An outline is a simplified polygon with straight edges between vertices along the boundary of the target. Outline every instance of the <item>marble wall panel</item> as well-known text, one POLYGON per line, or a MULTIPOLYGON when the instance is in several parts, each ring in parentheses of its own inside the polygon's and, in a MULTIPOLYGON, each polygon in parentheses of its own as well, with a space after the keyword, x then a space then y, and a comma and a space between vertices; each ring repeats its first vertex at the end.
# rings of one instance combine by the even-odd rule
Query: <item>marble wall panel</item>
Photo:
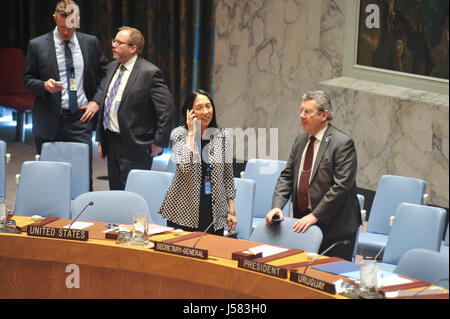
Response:
MULTIPOLYGON (((286 160, 290 153, 292 143, 301 126, 297 110, 302 96, 306 91, 321 88, 327 90, 333 98, 335 113, 333 124, 354 137, 358 156, 358 186, 374 191, 382 174, 396 174, 427 179, 432 204, 449 207, 449 151, 448 96, 379 84, 342 77, 345 28, 346 0, 218 0, 216 12, 215 85, 214 89, 218 123, 221 127, 257 130, 264 127, 268 135, 270 128, 277 128, 278 140, 276 158, 286 160)), ((242 161, 247 159, 248 145, 240 145, 239 156, 242 161)))

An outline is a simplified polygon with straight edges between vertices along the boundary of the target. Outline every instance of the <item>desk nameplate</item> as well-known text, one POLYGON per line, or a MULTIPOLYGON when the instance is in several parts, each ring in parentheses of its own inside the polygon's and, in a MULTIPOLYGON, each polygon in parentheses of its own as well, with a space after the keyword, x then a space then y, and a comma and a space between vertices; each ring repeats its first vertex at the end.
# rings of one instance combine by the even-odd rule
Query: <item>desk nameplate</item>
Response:
POLYGON ((290 281, 306 286, 326 292, 332 294, 336 294, 336 289, 334 284, 325 281, 299 273, 295 271, 291 271, 290 274, 290 281))
POLYGON ((182 246, 163 242, 159 242, 155 241, 154 244, 154 248, 152 248, 156 251, 168 253, 173 254, 180 255, 188 257, 200 259, 204 259, 204 260, 208 259, 208 250, 188 247, 186 246, 182 246))
POLYGON ((85 230, 76 229, 60 228, 47 227, 30 225, 27 228, 27 235, 29 236, 42 237, 71 240, 86 241, 89 239, 89 231, 85 230))
POLYGON ((267 275, 284 279, 288 278, 287 277, 287 269, 267 264, 252 260, 241 258, 239 258, 238 263, 238 267, 256 272, 262 273, 267 275))

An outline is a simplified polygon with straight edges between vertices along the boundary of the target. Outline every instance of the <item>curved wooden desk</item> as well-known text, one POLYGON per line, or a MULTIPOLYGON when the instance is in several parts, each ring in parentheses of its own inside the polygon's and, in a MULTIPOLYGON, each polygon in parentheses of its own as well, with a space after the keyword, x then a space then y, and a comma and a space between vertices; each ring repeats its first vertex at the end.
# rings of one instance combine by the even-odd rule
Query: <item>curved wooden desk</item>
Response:
POLYGON ((329 294, 293 283, 286 279, 281 279, 242 269, 237 267, 237 261, 211 256, 215 260, 201 260, 158 252, 148 249, 118 246, 112 241, 90 239, 86 242, 35 237, 29 237, 23 234, 0 234, 0 298, 178 298, 220 299, 249 298, 297 299, 308 298, 339 298, 340 296, 329 294), (71 264, 79 265, 80 274, 80 288, 67 288, 66 279, 71 273, 66 271, 66 267, 71 264))

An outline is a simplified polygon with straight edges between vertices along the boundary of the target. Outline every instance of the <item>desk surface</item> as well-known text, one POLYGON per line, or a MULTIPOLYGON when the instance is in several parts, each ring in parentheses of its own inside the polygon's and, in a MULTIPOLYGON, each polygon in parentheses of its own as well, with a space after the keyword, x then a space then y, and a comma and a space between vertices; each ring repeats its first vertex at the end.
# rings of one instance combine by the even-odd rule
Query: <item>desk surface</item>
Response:
MULTIPOLYGON (((17 234, 0 233, 0 298, 118 298, 217 299, 261 298, 270 299, 306 299, 343 298, 338 295, 333 295, 311 288, 294 283, 287 279, 282 279, 239 268, 236 261, 231 259, 230 253, 237 247, 247 249, 261 244, 209 235, 207 239, 203 238, 197 247, 209 250, 209 260, 203 260, 159 252, 145 248, 117 245, 114 240, 99 239, 105 237, 102 231, 106 229, 105 223, 95 223, 90 230, 90 238, 87 242, 27 236, 25 233, 17 234), (74 275, 79 277, 79 288, 70 288, 74 275), (78 265, 79 274, 75 273, 69 265, 78 265)), ((287 268, 301 270, 310 259, 304 251, 279 258, 266 262, 274 266, 295 265, 287 268)), ((325 281, 333 282, 341 277, 330 274, 320 274, 318 270, 309 269, 308 274, 321 277, 325 281)), ((177 237, 172 231, 150 237, 154 241, 161 241, 177 237)), ((16 216, 17 226, 23 226, 30 223, 27 217, 16 216)), ((71 221, 59 221, 51 225, 55 227, 62 227, 71 221)), ((322 261, 327 262, 328 257, 323 257, 322 261)))
MULTIPOLYGON (((208 261, 164 253, 144 248, 117 245, 114 240, 90 239, 86 242, 26 236, 26 234, 12 234, 0 233, 0 244, 0 298, 178 298, 220 299, 251 298, 269 298, 273 299, 286 298, 341 298, 337 295, 332 295, 293 283, 287 279, 281 279, 243 269, 237 267, 237 261, 213 255, 210 249, 208 261), (73 264, 79 266, 79 276, 80 288, 68 288, 66 282, 74 272, 69 269, 66 273, 66 267, 73 264)), ((307 260, 306 252, 283 258, 286 264, 307 260)), ((175 236, 171 231, 160 235, 151 236, 152 240, 159 241, 171 238, 175 236)), ((17 224, 24 224, 24 217, 16 216, 17 224)), ((224 242, 238 239, 223 238, 224 242)))

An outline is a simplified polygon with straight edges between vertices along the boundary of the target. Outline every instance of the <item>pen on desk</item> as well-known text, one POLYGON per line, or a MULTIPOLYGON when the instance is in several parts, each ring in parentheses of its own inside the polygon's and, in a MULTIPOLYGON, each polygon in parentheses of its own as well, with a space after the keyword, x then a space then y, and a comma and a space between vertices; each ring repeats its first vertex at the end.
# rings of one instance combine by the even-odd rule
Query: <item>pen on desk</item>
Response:
POLYGON ((255 253, 250 249, 247 250, 250 254, 255 255, 257 254, 255 253))

